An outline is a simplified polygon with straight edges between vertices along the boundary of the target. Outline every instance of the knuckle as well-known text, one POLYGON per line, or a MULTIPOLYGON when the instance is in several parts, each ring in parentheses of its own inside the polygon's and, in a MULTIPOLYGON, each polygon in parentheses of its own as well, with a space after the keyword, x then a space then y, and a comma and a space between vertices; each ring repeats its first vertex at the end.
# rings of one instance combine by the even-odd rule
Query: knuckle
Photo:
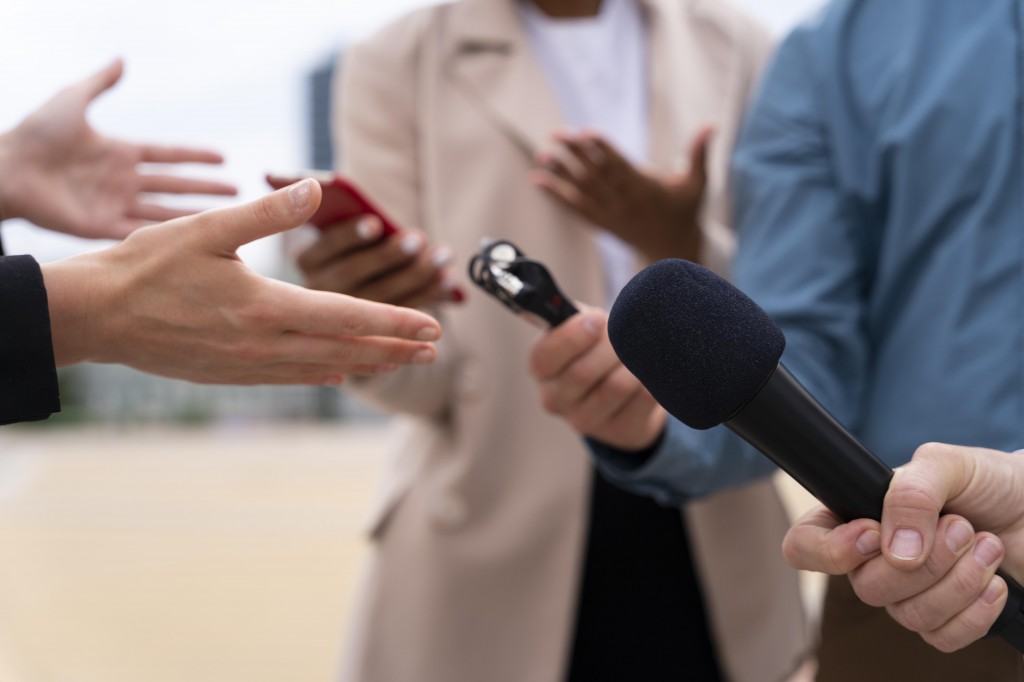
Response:
POLYGON ((912 459, 935 460, 939 460, 947 457, 951 448, 949 445, 937 442, 929 442, 921 445, 916 449, 912 459))
POLYGON ((275 195, 270 195, 257 200, 252 206, 252 212, 253 218, 258 225, 263 226, 271 226, 276 224, 277 218, 273 196, 275 195))
POLYGON ((894 482, 892 487, 886 497, 886 506, 894 512, 900 514, 918 516, 922 513, 932 514, 938 512, 942 505, 935 494, 929 482, 907 471, 894 482))
POLYGON ((579 412, 570 416, 569 416, 567 420, 572 429, 579 433, 583 434, 588 433, 592 430, 593 424, 589 416, 586 412, 579 412))
POLYGON ((899 623, 907 629, 913 632, 922 633, 927 632, 933 629, 934 625, 928 615, 917 604, 913 599, 896 605, 891 606, 887 609, 892 617, 899 623))
POLYGON ((591 371, 589 367, 583 362, 572 362, 566 369, 564 373, 565 382, 573 386, 586 386, 590 384, 592 380, 591 371))
POLYGON ((946 654, 952 653, 963 647, 950 634, 943 631, 936 631, 938 632, 921 633, 922 639, 931 646, 946 654))
MULTIPOLYGON (((888 606, 885 596, 880 588, 874 581, 861 579, 855 574, 852 579, 852 583, 855 593, 859 599, 869 606, 878 607, 884 607, 888 606)), ((841 571, 837 574, 843 573, 841 571)))
POLYGON ((542 389, 541 396, 541 404, 544 410, 551 414, 558 415, 561 413, 561 403, 556 394, 550 390, 542 389))

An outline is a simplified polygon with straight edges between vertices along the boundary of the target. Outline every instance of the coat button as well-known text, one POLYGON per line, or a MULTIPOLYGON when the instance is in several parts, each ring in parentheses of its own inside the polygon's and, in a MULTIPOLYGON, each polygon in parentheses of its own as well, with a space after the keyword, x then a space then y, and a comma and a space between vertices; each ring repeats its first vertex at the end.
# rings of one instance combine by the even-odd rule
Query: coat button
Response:
POLYGON ((461 499, 453 495, 448 495, 439 500, 435 506, 433 517, 435 525, 440 529, 447 530, 452 530, 461 526, 466 522, 468 515, 468 510, 465 502, 461 499))

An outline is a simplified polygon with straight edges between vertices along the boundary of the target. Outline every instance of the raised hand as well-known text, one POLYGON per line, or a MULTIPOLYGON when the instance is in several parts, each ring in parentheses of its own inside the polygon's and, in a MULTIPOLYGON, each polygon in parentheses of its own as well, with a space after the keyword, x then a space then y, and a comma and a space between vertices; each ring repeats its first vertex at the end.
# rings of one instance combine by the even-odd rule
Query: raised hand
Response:
POLYGON ((94 100, 117 83, 123 73, 123 63, 117 60, 101 71, 61 91, 12 130, 0 136, 0 218, 21 217, 48 229, 86 238, 122 238, 144 224, 190 215, 196 211, 168 207, 148 201, 147 196, 153 194, 235 195, 236 189, 228 184, 173 175, 142 173, 138 167, 144 163, 168 164, 185 163, 220 164, 224 159, 215 152, 185 147, 139 144, 105 136, 93 129, 86 119, 86 111, 94 100))
POLYGON ((545 152, 537 156, 537 168, 530 174, 533 182, 559 201, 595 225, 605 229, 632 245, 651 261, 674 257, 698 261, 701 243, 699 214, 707 182, 707 156, 713 129, 707 126, 695 136, 690 149, 690 168, 684 173, 663 175, 645 171, 636 167, 598 133, 557 134, 555 140, 564 147, 566 153, 558 156, 545 152))

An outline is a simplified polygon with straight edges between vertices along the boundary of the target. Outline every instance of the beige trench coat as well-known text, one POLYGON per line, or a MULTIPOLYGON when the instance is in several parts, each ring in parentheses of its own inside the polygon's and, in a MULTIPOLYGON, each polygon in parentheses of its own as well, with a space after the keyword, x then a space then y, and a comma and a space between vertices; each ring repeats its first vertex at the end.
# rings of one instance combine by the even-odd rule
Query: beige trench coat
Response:
MULTIPOLYGON (((445 334, 436 364, 362 382, 359 390, 366 399, 404 417, 403 433, 380 490, 372 520, 373 551, 343 660, 343 679, 352 682, 559 682, 566 669, 581 564, 591 466, 582 440, 562 421, 544 412, 527 371, 527 353, 541 333, 474 289, 464 305, 442 311, 445 334)), ((557 105, 529 48, 511 0, 464 0, 410 14, 343 55, 334 126, 342 169, 356 178, 399 222, 426 230, 433 241, 452 245, 463 263, 485 237, 508 238, 551 267, 565 292, 579 300, 602 306, 605 299, 601 266, 591 227, 542 194, 527 180, 534 154, 563 125, 557 105)), ((711 161, 712 182, 705 220, 711 259, 722 263, 730 241, 725 210, 727 160, 745 102, 770 45, 761 30, 723 2, 704 0, 641 0, 650 27, 651 165, 665 170, 676 168, 696 131, 708 121, 718 126, 711 161)), ((684 511, 724 669, 735 682, 768 682, 786 677, 807 651, 796 574, 784 565, 778 545, 788 524, 772 485, 761 483, 688 505, 684 511)))

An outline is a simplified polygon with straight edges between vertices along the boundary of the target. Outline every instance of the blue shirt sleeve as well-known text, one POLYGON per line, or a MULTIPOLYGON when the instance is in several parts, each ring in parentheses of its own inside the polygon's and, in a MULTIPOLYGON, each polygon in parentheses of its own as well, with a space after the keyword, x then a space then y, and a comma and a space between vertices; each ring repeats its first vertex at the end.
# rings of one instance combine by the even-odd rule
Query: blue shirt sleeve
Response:
MULTIPOLYGON (((862 329, 863 246, 853 205, 845 200, 833 173, 828 142, 831 132, 823 124, 825 97, 814 69, 820 61, 813 52, 814 33, 799 29, 782 44, 749 113, 734 156, 735 216, 739 230, 739 248, 734 268, 736 283, 774 318, 788 338, 783 360, 790 370, 842 423, 849 425, 856 419, 856 408, 866 365, 866 343, 862 329)), ((670 505, 745 483, 775 471, 772 463, 723 426, 698 432, 671 418, 659 448, 635 467, 625 454, 592 442, 591 447, 598 466, 609 479, 626 488, 670 505)))

